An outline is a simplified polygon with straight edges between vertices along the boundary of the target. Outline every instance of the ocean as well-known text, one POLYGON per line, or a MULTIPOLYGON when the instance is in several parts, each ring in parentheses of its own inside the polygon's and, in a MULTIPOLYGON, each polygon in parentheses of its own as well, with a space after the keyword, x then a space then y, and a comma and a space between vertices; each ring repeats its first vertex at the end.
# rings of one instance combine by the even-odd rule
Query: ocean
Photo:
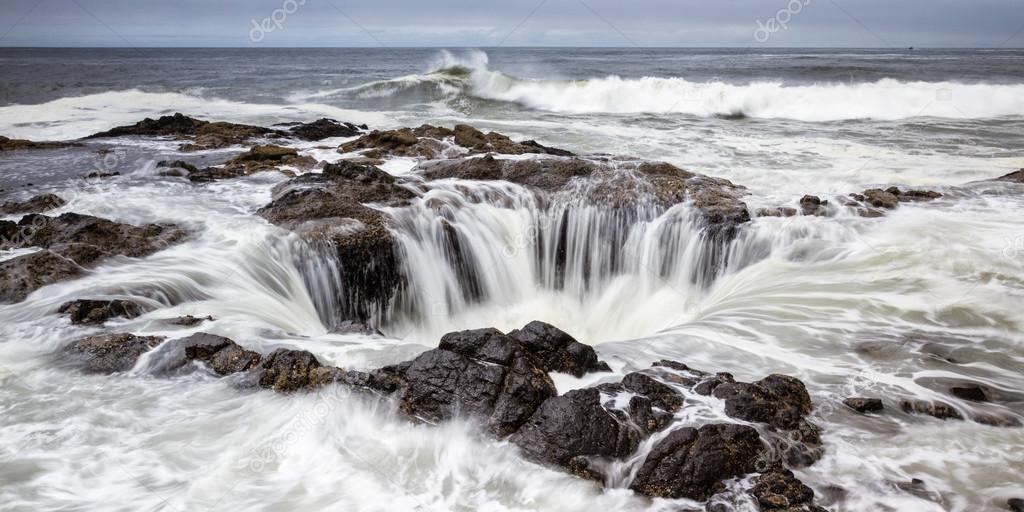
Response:
MULTIPOLYGON (((709 274, 690 243, 696 236, 682 220, 643 216, 620 238, 603 238, 601 212, 579 206, 580 260, 569 264, 565 286, 552 286, 551 270, 520 249, 555 228, 521 188, 479 184, 479 197, 454 184, 438 185, 432 195, 464 206, 456 215, 481 277, 479 301, 451 300, 459 278, 433 243, 419 236, 434 220, 428 203, 384 211, 395 218, 413 306, 375 320, 380 334, 336 333, 337 267, 306 254, 297 240, 255 215, 285 178, 271 172, 201 186, 157 174, 156 161, 182 158, 174 140, 123 138, 54 151, 0 153, 0 203, 52 191, 68 200, 60 209, 129 223, 174 222, 198 235, 146 259, 111 259, 79 279, 46 286, 19 303, 0 305, 0 510, 281 510, 339 508, 358 510, 676 510, 699 505, 683 500, 647 500, 626 489, 629 468, 607 488, 525 461, 510 443, 484 437, 469 420, 426 425, 404 422, 387 403, 353 396, 323 404, 322 397, 246 391, 200 372, 163 379, 138 368, 115 376, 82 375, 54 363, 54 352, 86 332, 55 312, 68 299, 97 295, 138 299, 156 310, 137 319, 115 321, 115 328, 174 337, 185 331, 152 320, 186 314, 217 318, 207 329, 263 353, 284 347, 311 351, 324 362, 358 370, 397 363, 435 346, 444 332, 489 326, 508 331, 534 320, 547 321, 594 347, 619 376, 665 358, 751 382, 774 372, 795 376, 807 385, 824 438, 824 458, 796 472, 829 510, 1002 510, 1009 498, 1023 498, 1024 407, 1024 195, 1019 184, 986 181, 1024 168, 1024 49, 629 49, 607 48, 369 49, 2 49, 0 57, 0 136, 37 140, 69 140, 176 111, 197 118, 268 126, 327 117, 379 129, 463 123, 582 154, 661 161, 743 186, 749 210, 797 205, 805 194, 832 200, 875 187, 937 190, 943 197, 867 218, 843 211, 831 216, 755 217, 726 248, 729 263, 709 274), (969 417, 995 414, 1019 426, 1007 427, 905 414, 895 404, 906 399, 945 400, 969 417), (882 396, 890 413, 868 417, 841 406, 847 396, 882 396), (950 397, 949 387, 979 384, 989 401, 977 404, 950 397), (96 170, 121 175, 81 185, 80 175, 96 170), (615 259, 613 270, 586 266, 615 259)), ((678 423, 722 418, 724 407, 711 401, 677 413, 678 423)), ((327 161, 340 159, 335 140, 299 144, 302 153, 327 161)), ((402 156, 380 166, 397 177, 414 173, 417 161, 402 156)), ((554 378, 559 391, 585 387, 608 375, 554 378)), ((195 162, 220 164, 241 147, 187 155, 195 162)), ((25 253, 0 252, 0 262, 25 253)))

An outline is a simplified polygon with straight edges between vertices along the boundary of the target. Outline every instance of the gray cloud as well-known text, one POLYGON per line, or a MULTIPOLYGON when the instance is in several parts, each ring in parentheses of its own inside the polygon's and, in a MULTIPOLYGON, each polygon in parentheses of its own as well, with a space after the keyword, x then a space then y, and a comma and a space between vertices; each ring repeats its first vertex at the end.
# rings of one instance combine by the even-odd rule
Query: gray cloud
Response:
POLYGON ((530 0, 518 3, 488 3, 465 0, 438 0, 431 2, 403 0, 4 0, 0 8, 0 45, 11 46, 491 46, 839 46, 877 47, 881 46, 1024 47, 1024 4, 1019 0, 791 0, 634 0, 530 0), (776 18, 789 21, 762 42, 754 38, 758 20, 764 24, 776 18), (275 24, 257 43, 250 38, 253 26, 273 17, 281 21, 275 24), (295 10, 282 18, 283 10, 295 10))

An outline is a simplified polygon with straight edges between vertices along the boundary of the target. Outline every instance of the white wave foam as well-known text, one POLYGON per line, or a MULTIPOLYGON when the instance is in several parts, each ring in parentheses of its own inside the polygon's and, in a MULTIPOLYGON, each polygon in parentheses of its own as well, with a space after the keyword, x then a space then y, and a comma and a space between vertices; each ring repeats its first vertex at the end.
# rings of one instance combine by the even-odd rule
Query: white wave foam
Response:
POLYGON ((230 121, 268 125, 284 121, 307 121, 324 116, 359 124, 364 123, 380 126, 390 122, 385 116, 375 113, 343 109, 316 103, 302 103, 282 105, 248 103, 215 98, 205 98, 197 94, 169 93, 153 93, 133 89, 62 98, 41 104, 29 105, 13 105, 0 107, 0 134, 10 137, 44 140, 65 140, 79 138, 120 125, 135 123, 143 118, 172 114, 176 112, 217 121, 230 121))

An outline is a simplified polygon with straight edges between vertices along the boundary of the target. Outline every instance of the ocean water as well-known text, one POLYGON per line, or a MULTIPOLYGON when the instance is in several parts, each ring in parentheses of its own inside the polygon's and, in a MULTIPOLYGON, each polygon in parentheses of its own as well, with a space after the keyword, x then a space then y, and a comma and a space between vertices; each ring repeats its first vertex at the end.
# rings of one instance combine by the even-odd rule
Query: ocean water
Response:
MULTIPOLYGON (((806 193, 830 198, 880 185, 940 190, 945 197, 929 203, 907 204, 877 220, 849 215, 755 219, 728 248, 730 265, 708 277, 685 209, 642 214, 615 246, 598 244, 614 221, 582 205, 565 205, 579 241, 565 287, 551 286, 550 269, 533 257, 532 239, 558 228, 525 190, 512 185, 434 186, 426 198, 458 206, 457 220, 474 252, 484 297, 478 301, 452 300, 459 283, 425 233, 437 227, 431 209, 420 203, 393 213, 413 287, 407 308, 378 321, 383 337, 332 333, 337 268, 254 214, 284 177, 269 173, 201 186, 155 174, 155 161, 180 157, 171 141, 124 139, 59 151, 0 154, 0 201, 53 191, 69 201, 61 209, 135 223, 175 222, 193 229, 196 238, 146 259, 109 261, 84 278, 43 288, 21 303, 0 306, 0 510, 145 510, 346 508, 356 510, 674 510, 686 503, 642 500, 621 486, 609 490, 523 461, 512 445, 483 438, 466 421, 428 427, 400 421, 390 405, 337 390, 302 397, 238 390, 228 382, 200 374, 169 379, 147 375, 145 359, 129 374, 91 377, 60 367, 53 354, 65 343, 95 331, 72 326, 54 311, 75 297, 131 297, 159 309, 137 319, 116 322, 107 329, 178 337, 195 331, 158 322, 184 313, 217 318, 201 328, 265 353, 281 346, 309 350, 326 363, 362 370, 411 358, 451 330, 492 326, 509 330, 536 319, 550 322, 597 348, 619 376, 666 358, 751 381, 777 371, 801 378, 810 390, 828 451, 822 461, 797 473, 831 510, 1002 510, 1008 498, 1024 497, 1024 429, 906 415, 895 408, 900 399, 946 400, 969 418, 985 414, 1024 420, 1024 233, 1022 185, 984 181, 1024 167, 1024 50, 502 49, 476 50, 406 49, 1 49, 0 135, 38 140, 72 139, 148 117, 180 112, 200 118, 268 125, 326 117, 383 128, 464 123, 576 152, 659 160, 746 186, 749 207, 792 205, 806 193), (840 405, 844 396, 882 396, 889 411, 879 417, 860 417, 840 405), (948 394, 949 386, 966 383, 985 386, 991 403, 962 402, 948 394), (95 169, 122 174, 109 180, 82 182, 79 176, 95 169), (584 265, 614 260, 625 262, 597 275, 584 265), (926 491, 908 493, 898 483, 921 479, 926 491)), ((722 406, 711 401, 683 410, 680 423, 722 418, 722 406)), ((336 140, 301 145, 320 160, 337 160, 336 140)), ((382 167, 394 174, 408 173, 416 162, 394 158, 382 167)), ((242 148, 189 155, 216 164, 242 148)), ((593 382, 556 375, 560 392, 593 382)))

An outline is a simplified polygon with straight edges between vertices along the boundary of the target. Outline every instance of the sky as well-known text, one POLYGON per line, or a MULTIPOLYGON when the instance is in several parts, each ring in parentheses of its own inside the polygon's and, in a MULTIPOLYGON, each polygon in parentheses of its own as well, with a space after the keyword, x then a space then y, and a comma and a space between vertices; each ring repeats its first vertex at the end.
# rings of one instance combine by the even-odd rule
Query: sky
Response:
POLYGON ((0 46, 103 46, 132 47, 168 46, 293 47, 392 47, 601 46, 605 47, 656 46, 707 47, 975 47, 1024 48, 1024 0, 522 0, 518 2, 492 2, 467 0, 0 0, 0 46))

